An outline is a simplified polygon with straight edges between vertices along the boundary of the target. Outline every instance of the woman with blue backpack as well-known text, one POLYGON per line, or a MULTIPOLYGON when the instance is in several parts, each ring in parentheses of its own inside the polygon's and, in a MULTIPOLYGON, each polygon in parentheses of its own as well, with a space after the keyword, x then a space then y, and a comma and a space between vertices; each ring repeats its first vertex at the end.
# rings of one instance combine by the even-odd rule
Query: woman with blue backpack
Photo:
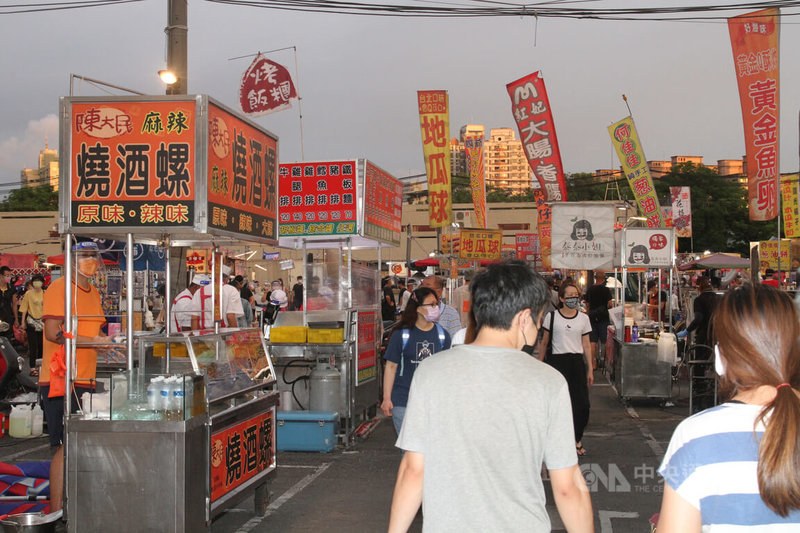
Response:
POLYGON ((437 323, 440 311, 438 297, 433 289, 422 287, 413 291, 398 323, 391 337, 384 357, 386 361, 384 372, 382 411, 387 416, 392 416, 395 429, 399 433, 405 412, 411 381, 419 363, 431 355, 450 348, 451 338, 446 329, 437 323))

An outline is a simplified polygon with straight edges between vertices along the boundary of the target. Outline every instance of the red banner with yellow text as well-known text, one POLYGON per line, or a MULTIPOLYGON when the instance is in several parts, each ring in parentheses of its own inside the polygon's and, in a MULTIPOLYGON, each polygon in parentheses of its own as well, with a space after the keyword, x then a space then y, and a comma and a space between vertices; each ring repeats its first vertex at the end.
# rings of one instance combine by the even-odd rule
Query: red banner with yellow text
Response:
POLYGON ((779 138, 779 53, 780 11, 776 7, 729 18, 728 24, 742 111, 747 163, 748 193, 750 220, 770 220, 778 216, 779 138))
POLYGON ((447 91, 441 90, 435 91, 418 91, 418 104, 422 139, 428 183, 429 209, 429 226, 435 228, 448 226, 452 220, 450 151, 449 138, 449 107, 447 91))
POLYGON ((512 101, 512 110, 528 162, 548 201, 568 201, 563 168, 552 114, 541 72, 538 71, 506 85, 512 101))

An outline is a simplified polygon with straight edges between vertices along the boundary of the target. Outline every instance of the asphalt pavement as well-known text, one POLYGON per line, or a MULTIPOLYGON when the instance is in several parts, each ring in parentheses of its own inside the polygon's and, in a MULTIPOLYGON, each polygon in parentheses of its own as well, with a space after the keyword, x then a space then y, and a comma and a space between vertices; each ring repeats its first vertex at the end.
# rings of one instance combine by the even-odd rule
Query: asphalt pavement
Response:
MULTIPOLYGON (((266 515, 255 516, 252 496, 213 520, 212 533, 281 532, 378 532, 386 530, 395 478, 401 455, 394 446, 395 434, 390 419, 380 419, 366 439, 359 439, 350 449, 338 446, 330 453, 278 452, 278 469, 270 482, 270 503, 266 515)), ((592 495, 596 531, 603 533, 649 532, 649 520, 660 508, 662 484, 656 472, 675 426, 688 414, 686 382, 676 382, 673 389, 674 405, 656 401, 625 404, 617 399, 616 392, 602 373, 598 370, 590 392, 591 414, 583 442, 587 452, 580 463, 592 495)), ((47 437, 16 439, 0 437, 0 462, 15 462, 50 459, 47 437)), ((548 506, 554 531, 564 531, 563 526, 548 492, 548 506)), ((420 512, 410 531, 421 531, 422 517, 420 512)))

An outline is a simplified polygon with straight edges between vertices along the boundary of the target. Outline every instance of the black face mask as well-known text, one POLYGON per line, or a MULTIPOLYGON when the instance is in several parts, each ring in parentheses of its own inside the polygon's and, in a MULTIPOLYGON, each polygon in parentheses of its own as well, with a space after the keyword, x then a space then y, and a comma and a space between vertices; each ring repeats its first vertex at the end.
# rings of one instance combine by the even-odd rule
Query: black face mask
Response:
POLYGON ((532 356, 534 352, 535 347, 532 345, 528 345, 526 344, 520 349, 524 352, 532 356))

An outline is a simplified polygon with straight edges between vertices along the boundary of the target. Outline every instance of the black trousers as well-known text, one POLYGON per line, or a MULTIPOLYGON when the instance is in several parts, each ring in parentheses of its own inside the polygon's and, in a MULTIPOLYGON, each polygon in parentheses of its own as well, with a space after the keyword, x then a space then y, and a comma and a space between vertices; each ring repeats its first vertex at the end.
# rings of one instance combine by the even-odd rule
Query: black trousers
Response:
POLYGON ((583 354, 553 354, 548 356, 546 362, 561 373, 567 381, 572 407, 575 442, 581 442, 584 430, 588 423, 590 407, 585 358, 583 354))
POLYGON ((35 368, 36 359, 42 358, 43 340, 43 331, 37 331, 32 326, 28 325, 26 329, 27 333, 28 345, 29 363, 31 368, 35 368))

